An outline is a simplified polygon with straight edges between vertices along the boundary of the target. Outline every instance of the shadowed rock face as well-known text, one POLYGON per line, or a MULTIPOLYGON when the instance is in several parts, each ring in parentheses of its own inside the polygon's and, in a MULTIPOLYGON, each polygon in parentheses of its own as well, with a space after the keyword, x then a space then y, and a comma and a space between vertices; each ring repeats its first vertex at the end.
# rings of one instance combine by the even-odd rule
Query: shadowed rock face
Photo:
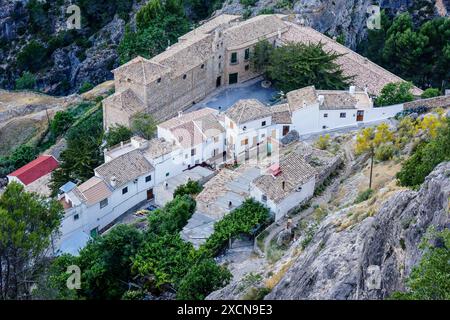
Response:
POLYGON ((419 261, 422 255, 419 245, 428 228, 434 226, 438 230, 449 227, 450 165, 449 161, 438 166, 426 179, 419 191, 400 191, 385 202, 376 214, 351 227, 338 232, 334 223, 341 213, 336 213, 326 218, 321 224, 311 243, 299 257, 283 278, 265 299, 383 299, 395 291, 404 289, 404 280, 419 261))
MULTIPOLYGON (((367 10, 369 6, 375 3, 379 3, 382 9, 386 10, 388 14, 395 15, 402 12, 410 11, 415 22, 435 16, 438 12, 435 7, 436 2, 445 9, 440 11, 450 12, 450 1, 434 0, 427 0, 423 1, 413 0, 383 0, 379 1, 365 0, 304 0, 286 1, 287 3, 292 2, 292 7, 279 7, 280 0, 259 0, 255 5, 248 8, 253 15, 258 14, 262 9, 273 8, 276 13, 293 13, 298 14, 305 19, 306 24, 321 32, 334 36, 344 35, 346 44, 350 48, 355 49, 358 43, 365 38, 367 30, 366 23, 368 15, 367 10)), ((225 1, 223 9, 225 13, 242 14, 246 10, 239 0, 225 1)))

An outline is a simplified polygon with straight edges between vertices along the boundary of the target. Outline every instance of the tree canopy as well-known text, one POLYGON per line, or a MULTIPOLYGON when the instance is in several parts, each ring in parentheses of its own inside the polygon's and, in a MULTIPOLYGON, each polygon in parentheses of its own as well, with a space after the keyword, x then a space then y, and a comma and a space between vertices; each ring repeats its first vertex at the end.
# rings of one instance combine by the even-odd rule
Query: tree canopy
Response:
POLYGON ((413 101, 414 97, 411 91, 413 84, 409 82, 400 82, 396 83, 389 83, 383 87, 380 95, 376 98, 375 103, 378 106, 389 106, 406 102, 413 101))
POLYGON ((282 91, 287 92, 307 86, 313 85, 318 89, 345 89, 349 84, 350 77, 344 76, 340 66, 335 60, 342 55, 332 52, 326 52, 323 48, 323 43, 314 44, 294 43, 290 43, 284 46, 275 48, 270 54, 269 63, 266 70, 266 74, 275 84, 282 91))
POLYGON ((58 230, 63 211, 61 204, 55 200, 48 200, 36 194, 25 192, 23 186, 15 182, 11 182, 0 197, 0 271, 0 299, 30 299, 31 284, 37 279, 39 269, 45 261, 45 254, 51 243, 51 235, 58 230))

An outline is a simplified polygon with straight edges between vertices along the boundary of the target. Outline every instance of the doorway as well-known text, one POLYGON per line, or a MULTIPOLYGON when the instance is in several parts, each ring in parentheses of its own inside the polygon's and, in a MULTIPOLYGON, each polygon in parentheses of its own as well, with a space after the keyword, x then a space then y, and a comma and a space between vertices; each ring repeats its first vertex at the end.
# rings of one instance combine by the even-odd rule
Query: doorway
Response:
POLYGON ((282 135, 282 136, 286 136, 289 132, 290 127, 288 126, 283 126, 282 135))
POLYGON ((149 189, 147 191, 147 200, 152 200, 154 199, 154 195, 153 188, 149 189))
POLYGON ((221 76, 218 76, 216 79, 216 88, 220 87, 221 85, 221 76))
POLYGON ((358 110, 357 113, 357 119, 355 120, 359 121, 363 121, 364 117, 364 111, 362 110, 358 110))

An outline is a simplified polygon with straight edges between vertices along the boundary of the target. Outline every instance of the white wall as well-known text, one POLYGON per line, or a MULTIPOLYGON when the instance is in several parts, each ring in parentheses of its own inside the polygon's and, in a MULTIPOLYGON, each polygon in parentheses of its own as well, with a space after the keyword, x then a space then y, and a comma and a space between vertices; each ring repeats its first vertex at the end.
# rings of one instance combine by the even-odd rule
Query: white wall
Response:
POLYGON ((321 129, 319 115, 319 108, 318 104, 317 104, 306 107, 294 111, 292 115, 292 126, 291 130, 293 129, 297 131, 300 135, 308 133, 317 132, 321 129))
POLYGON ((276 203, 272 200, 268 198, 266 202, 262 200, 263 192, 253 184, 251 186, 251 190, 250 194, 252 198, 268 207, 275 216, 275 221, 279 220, 291 210, 307 199, 313 196, 315 187, 315 177, 312 177, 309 181, 302 185, 302 190, 299 192, 294 191, 280 203, 276 203))
POLYGON ((319 110, 319 130, 323 130, 344 127, 358 124, 356 120, 357 110, 355 109, 346 109, 342 110, 319 110), (341 113, 345 113, 345 118, 341 118, 340 115, 341 113), (324 115, 327 114, 327 117, 324 115))
POLYGON ((403 111, 403 104, 399 104, 397 105, 382 107, 373 108, 369 110, 365 110, 364 119, 364 123, 369 122, 387 119, 393 117, 399 112, 403 111))
MULTIPOLYGON (((88 234, 93 229, 97 228, 100 230, 104 228, 127 211, 147 199, 147 190, 153 188, 155 184, 153 171, 138 178, 136 183, 131 182, 115 189, 110 197, 108 197, 108 205, 100 209, 100 203, 96 203, 90 206, 83 204, 74 207, 66 211, 60 227, 61 237, 61 241, 71 236, 73 233, 81 230, 88 234), (145 182, 145 178, 149 175, 153 176, 150 182, 145 182), (122 189, 128 186, 128 192, 122 195, 122 189), (75 214, 78 214, 79 218, 74 220, 75 214)), ((67 199, 71 199, 71 197, 66 194, 67 199)))

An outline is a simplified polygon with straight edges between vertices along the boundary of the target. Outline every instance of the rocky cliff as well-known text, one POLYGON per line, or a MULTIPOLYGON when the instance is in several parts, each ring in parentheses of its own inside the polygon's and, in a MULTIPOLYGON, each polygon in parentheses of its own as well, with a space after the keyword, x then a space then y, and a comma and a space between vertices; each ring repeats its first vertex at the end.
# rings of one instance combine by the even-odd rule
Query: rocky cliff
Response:
POLYGON ((354 225, 343 228, 341 223, 346 214, 345 210, 332 214, 322 221, 311 242, 299 256, 281 280, 266 297, 266 299, 384 299, 394 291, 404 289, 404 281, 421 257, 422 253, 418 246, 429 227, 434 226, 437 230, 450 227, 449 213, 450 181, 450 161, 440 165, 428 176, 419 191, 402 190, 398 192, 386 201, 375 214, 354 225))
POLYGON ((366 23, 368 15, 367 10, 370 5, 377 4, 391 16, 408 11, 413 15, 413 19, 418 23, 422 20, 431 18, 440 15, 447 15, 450 10, 450 1, 446 0, 380 0, 378 1, 368 0, 266 0, 233 0, 225 2, 222 12, 252 16, 262 12, 271 13, 297 14, 304 19, 305 23, 319 31, 335 37, 343 36, 346 45, 354 49, 360 41, 364 39, 367 32, 366 23))

